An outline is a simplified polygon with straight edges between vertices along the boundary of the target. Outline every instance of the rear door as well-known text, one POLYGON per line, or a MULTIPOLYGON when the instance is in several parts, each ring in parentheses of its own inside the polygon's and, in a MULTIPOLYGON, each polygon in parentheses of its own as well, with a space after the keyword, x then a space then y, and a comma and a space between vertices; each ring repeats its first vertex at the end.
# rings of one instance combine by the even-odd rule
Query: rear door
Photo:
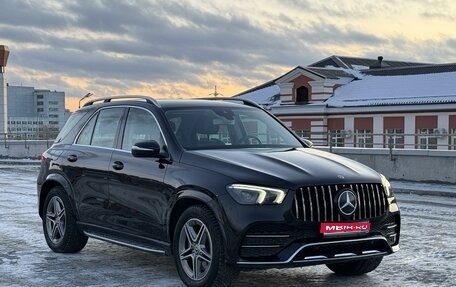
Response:
POLYGON ((98 225, 103 225, 107 215, 109 198, 107 174, 110 161, 117 138, 121 120, 127 108, 113 107, 102 109, 96 112, 84 126, 74 142, 65 152, 63 156, 62 168, 64 172, 69 178, 73 186, 75 199, 81 222, 98 225))

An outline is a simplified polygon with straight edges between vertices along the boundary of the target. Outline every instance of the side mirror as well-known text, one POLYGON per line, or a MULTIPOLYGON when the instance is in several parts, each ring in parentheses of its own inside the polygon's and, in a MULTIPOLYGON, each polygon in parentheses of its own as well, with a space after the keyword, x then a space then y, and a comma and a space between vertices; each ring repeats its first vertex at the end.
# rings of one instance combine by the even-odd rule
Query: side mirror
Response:
POLYGON ((313 142, 307 139, 303 138, 300 139, 310 148, 313 147, 313 142))
POLYGON ((151 141, 146 141, 138 142, 134 144, 131 150, 133 156, 136 157, 141 157, 160 158, 164 158, 168 157, 168 153, 165 151, 162 152, 162 150, 157 142, 153 140, 149 140, 151 141))

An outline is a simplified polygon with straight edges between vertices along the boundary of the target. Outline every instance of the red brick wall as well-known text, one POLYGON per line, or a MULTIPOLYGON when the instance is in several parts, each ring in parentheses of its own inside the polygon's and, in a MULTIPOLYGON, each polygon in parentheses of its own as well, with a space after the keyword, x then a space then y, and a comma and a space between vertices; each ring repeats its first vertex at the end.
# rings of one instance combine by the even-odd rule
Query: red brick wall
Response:
POLYGON ((292 122, 292 129, 295 130, 299 131, 300 130, 306 130, 310 131, 311 127, 311 120, 309 119, 293 119, 292 122))
POLYGON ((328 118, 327 122, 327 126, 328 130, 344 130, 345 128, 344 122, 344 118, 328 118))
POLYGON ((354 128, 355 130, 364 129, 373 131, 373 118, 371 117, 363 117, 361 118, 355 118, 354 121, 354 128))
POLYGON ((311 100, 311 96, 312 92, 309 82, 314 80, 305 76, 301 75, 292 81, 294 85, 293 86, 293 101, 296 101, 296 89, 297 89, 302 86, 304 86, 308 88, 309 92, 309 101, 311 100))
POLYGON ((389 129, 400 129, 404 130, 404 117, 384 117, 384 130, 389 129))
POLYGON ((449 129, 451 129, 456 128, 456 115, 450 115, 449 118, 449 129))
POLYGON ((415 126, 416 130, 421 129, 432 129, 437 128, 438 124, 438 117, 436 116, 416 116, 415 119, 415 126))

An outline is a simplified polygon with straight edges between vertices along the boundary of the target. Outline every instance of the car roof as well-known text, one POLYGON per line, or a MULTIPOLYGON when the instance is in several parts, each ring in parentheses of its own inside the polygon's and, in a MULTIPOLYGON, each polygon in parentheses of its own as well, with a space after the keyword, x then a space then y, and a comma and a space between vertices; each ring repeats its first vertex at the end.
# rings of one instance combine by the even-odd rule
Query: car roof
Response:
POLYGON ((152 104, 159 108, 165 109, 176 108, 183 108, 188 107, 192 108, 197 107, 226 107, 238 108, 240 107, 251 108, 254 106, 261 108, 254 103, 251 103, 243 100, 227 98, 197 99, 155 99, 145 96, 115 96, 115 97, 95 99, 95 100, 87 102, 81 110, 87 110, 96 109, 100 107, 110 106, 129 105, 146 106, 152 104))

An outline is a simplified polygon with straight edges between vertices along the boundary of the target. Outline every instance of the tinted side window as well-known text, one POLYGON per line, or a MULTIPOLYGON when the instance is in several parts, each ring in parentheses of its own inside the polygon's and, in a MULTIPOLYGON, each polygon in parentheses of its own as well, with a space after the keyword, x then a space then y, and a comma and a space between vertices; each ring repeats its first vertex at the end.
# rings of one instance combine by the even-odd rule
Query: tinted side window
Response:
POLYGON ((108 109, 104 109, 100 111, 94 116, 91 119, 81 132, 77 140, 77 144, 91 145, 95 146, 113 148, 114 146, 114 142, 119 122, 121 118, 123 112, 123 108, 110 108, 108 109))
POLYGON ((63 138, 67 136, 70 131, 73 130, 76 125, 82 118, 86 113, 84 112, 74 112, 69 118, 66 122, 64 126, 60 132, 56 139, 56 142, 60 142, 63 138))
POLYGON ((93 129, 95 125, 96 120, 98 116, 98 112, 95 116, 93 116, 83 129, 80 134, 76 142, 78 144, 86 145, 90 145, 93 132, 93 129))
POLYGON ((160 132, 158 124, 155 119, 148 111, 141 109, 131 108, 128 114, 122 144, 122 150, 131 150, 132 146, 137 142, 149 140, 154 140, 158 142, 162 146, 164 145, 164 141, 160 132))
POLYGON ((115 136, 117 131, 118 125, 122 116, 123 108, 108 108, 100 111, 95 125, 92 138, 91 145, 110 148, 114 148, 114 144, 115 136))

